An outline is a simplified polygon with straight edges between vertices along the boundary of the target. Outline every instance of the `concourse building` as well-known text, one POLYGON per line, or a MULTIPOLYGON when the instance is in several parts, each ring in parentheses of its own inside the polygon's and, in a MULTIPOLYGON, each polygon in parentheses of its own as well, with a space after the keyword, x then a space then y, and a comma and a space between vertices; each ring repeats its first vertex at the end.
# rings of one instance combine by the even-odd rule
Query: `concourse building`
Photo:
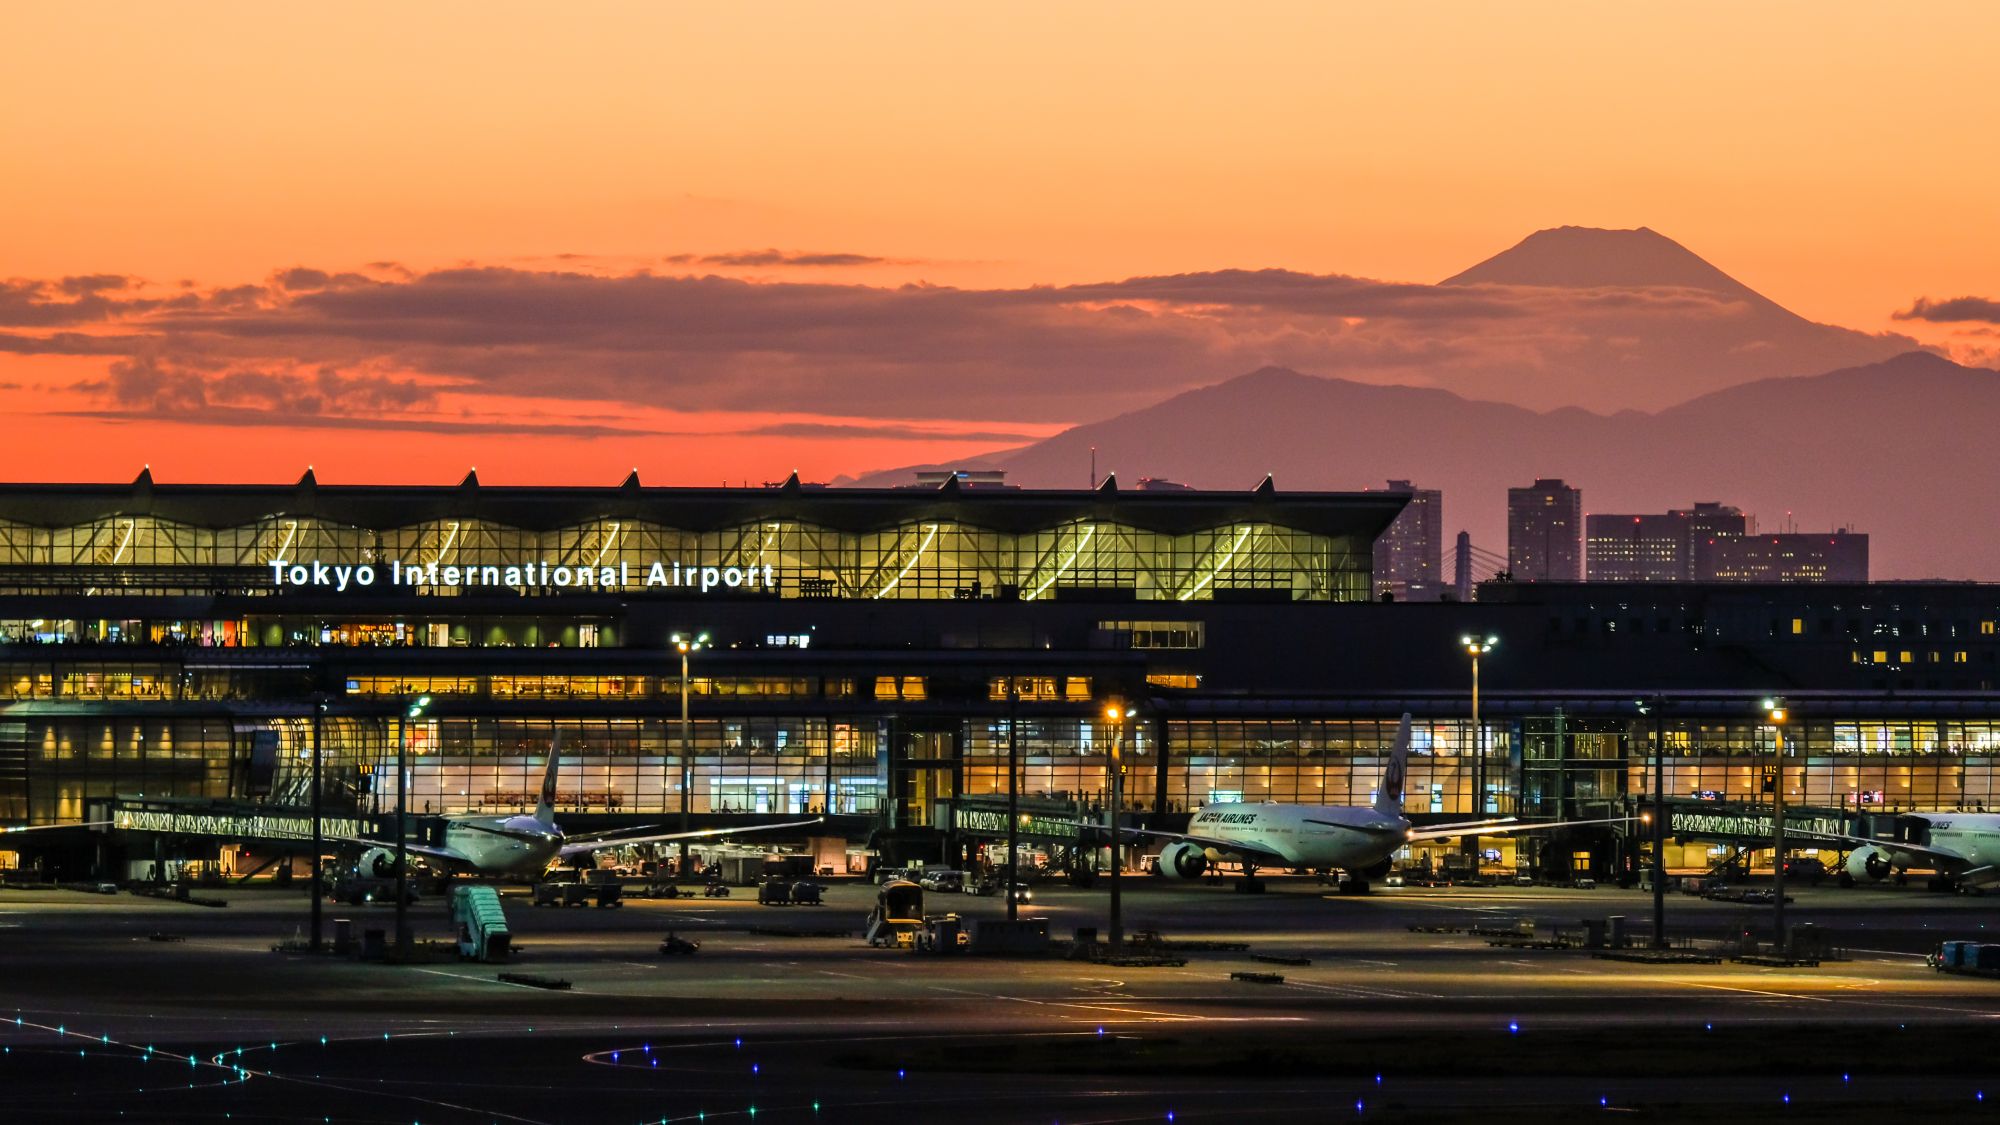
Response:
MULTIPOLYGON (((1362 804, 1373 797, 1400 714, 1417 719, 1405 807, 1415 820, 1621 815, 1650 794, 1656 752, 1673 799, 1754 805, 1764 797, 1776 736, 1758 702, 1776 692, 1789 701, 1782 783, 1796 805, 1862 812, 1985 806, 1994 800, 1996 589, 1972 585, 1775 586, 1486 584, 1473 604, 1373 601, 1372 548, 1407 494, 1188 490, 1019 490, 949 475, 923 488, 837 489, 787 483, 760 488, 541 487, 320 485, 310 473, 290 486, 0 484, 0 825, 69 825, 0 840, 0 864, 43 877, 143 877, 159 862, 192 861, 239 873, 299 845, 317 761, 323 816, 368 830, 394 817, 399 751, 410 761, 407 804, 417 819, 532 808, 552 740, 562 736, 556 811, 569 832, 643 825, 718 827, 826 816, 825 833, 900 859, 958 858, 994 838, 993 811, 1013 784, 1042 826, 1105 811, 1116 746, 1128 816, 1169 830, 1214 800, 1362 804), (1500 638, 1482 662, 1479 731, 1472 724, 1463 634, 1500 638), (1124 725, 1105 721, 1109 703, 1135 712, 1124 725)), ((1487 858, 1595 871, 1630 858, 1623 839, 1606 831, 1487 858)), ((1674 862, 1697 867, 1714 844, 1688 840, 1674 862)))

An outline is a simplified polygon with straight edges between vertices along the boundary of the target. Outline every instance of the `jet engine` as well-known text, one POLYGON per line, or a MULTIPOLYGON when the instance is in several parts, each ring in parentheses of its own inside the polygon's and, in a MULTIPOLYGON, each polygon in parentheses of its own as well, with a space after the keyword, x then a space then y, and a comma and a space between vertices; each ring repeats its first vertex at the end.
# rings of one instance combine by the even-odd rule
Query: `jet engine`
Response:
POLYGON ((391 878, 396 875, 396 852, 390 848, 372 847, 363 852, 355 868, 359 874, 366 877, 391 878))
POLYGON ((1169 844, 1158 856, 1158 870, 1161 875, 1171 879, 1190 880, 1199 878, 1207 869, 1209 861, 1205 851, 1201 846, 1185 841, 1169 844))
POLYGON ((1886 850, 1871 846, 1856 847, 1848 856, 1844 865, 1845 874, 1856 880, 1865 879, 1879 881, 1891 873, 1893 866, 1890 855, 1886 850))

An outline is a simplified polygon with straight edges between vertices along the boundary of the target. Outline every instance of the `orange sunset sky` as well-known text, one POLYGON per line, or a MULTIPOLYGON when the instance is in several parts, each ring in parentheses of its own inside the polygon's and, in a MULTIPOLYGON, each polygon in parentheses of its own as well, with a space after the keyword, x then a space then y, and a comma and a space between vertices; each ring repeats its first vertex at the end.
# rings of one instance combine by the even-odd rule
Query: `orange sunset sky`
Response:
MULTIPOLYGON (((1993 324, 1891 319, 1920 298, 2000 297, 2000 150, 1992 78, 2000 5, 1847 3, 1459 4, 397 4, 9 5, 0 10, 0 280, 0 478, 127 479, 148 462, 159 479, 291 480, 310 461, 326 481, 482 479, 613 483, 635 465, 650 484, 830 477, 1013 445, 1295 355, 1320 327, 1151 303, 1121 288, 1048 300, 1027 287, 1083 287, 1154 275, 1269 268, 1427 285, 1550 226, 1652 227, 1803 317, 1869 332, 1899 332, 1976 364, 2000 354, 1993 324)), ((1385 366, 1354 377, 1422 382, 1421 368, 1385 366)))

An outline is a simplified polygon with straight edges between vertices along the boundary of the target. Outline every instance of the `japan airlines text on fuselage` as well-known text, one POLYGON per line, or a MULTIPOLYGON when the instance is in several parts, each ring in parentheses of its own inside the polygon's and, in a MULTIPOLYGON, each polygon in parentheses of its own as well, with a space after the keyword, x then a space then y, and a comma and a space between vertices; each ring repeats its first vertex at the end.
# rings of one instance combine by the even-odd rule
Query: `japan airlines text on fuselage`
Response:
POLYGON ((1187 836, 1241 846, 1248 852, 1281 856, 1288 867, 1353 870, 1369 867, 1390 856, 1407 842, 1412 825, 1406 819, 1367 807, 1229 803, 1208 805, 1192 817, 1187 836))

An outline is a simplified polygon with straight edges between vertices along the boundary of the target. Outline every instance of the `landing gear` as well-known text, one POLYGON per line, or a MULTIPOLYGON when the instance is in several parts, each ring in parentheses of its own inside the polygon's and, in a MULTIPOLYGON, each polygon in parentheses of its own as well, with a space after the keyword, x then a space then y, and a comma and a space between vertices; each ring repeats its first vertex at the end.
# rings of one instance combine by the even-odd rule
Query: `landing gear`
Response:
POLYGON ((1265 893, 1266 888, 1264 882, 1256 876, 1255 868, 1245 865, 1243 877, 1236 882, 1235 889, 1238 893, 1255 894, 1265 893))
POLYGON ((1947 876, 1934 876, 1927 881, 1927 889, 1936 892, 1946 893, 1955 891, 1957 887, 1957 881, 1947 876))
POLYGON ((1856 885, 1856 881, 1853 875, 1844 872, 1839 876, 1838 885, 1845 889, 1851 888, 1856 885))

